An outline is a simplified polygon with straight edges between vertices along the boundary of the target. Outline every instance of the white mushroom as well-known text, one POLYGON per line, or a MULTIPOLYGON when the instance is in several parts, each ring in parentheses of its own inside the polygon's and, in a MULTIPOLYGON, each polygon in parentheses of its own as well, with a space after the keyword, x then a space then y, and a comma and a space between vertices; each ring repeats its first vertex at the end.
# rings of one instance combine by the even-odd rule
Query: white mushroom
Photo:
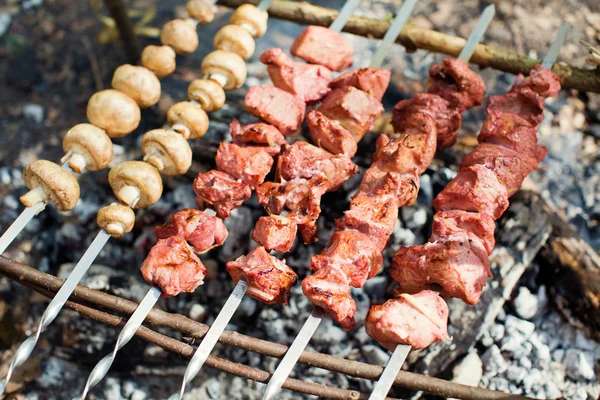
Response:
POLYGON ((37 160, 26 166, 23 172, 23 177, 26 185, 31 190, 19 199, 25 206, 30 207, 41 202, 45 203, 49 201, 53 202, 58 209, 62 211, 70 210, 74 208, 80 196, 80 188, 78 183, 74 176, 58 165, 46 160, 37 160))
POLYGON ((199 103, 203 110, 207 112, 212 112, 221 109, 225 103, 226 97, 225 93, 221 85, 219 85, 216 81, 208 79, 196 79, 189 84, 188 91, 188 95, 190 99, 199 103))
POLYGON ((112 138, 116 138, 125 136, 133 131, 138 127, 141 116, 140 108, 135 101, 125 94, 117 90, 109 89, 95 93, 88 102, 87 109, 87 117, 92 124, 104 130, 112 138))
POLYGON ((130 207, 114 203, 100 209, 97 215, 97 223, 99 227, 115 238, 119 238, 132 230, 135 222, 135 215, 133 211, 130 207))
POLYGON ((161 92, 161 86, 159 80, 152 71, 144 67, 125 64, 116 69, 112 81, 112 85, 113 89, 123 92, 135 101, 141 109, 146 108, 157 103, 160 98, 161 92))
POLYGON ((191 165, 192 159, 192 151, 186 139, 179 134, 171 130, 160 129, 156 129, 148 132, 143 135, 141 147, 144 155, 144 161, 154 166, 162 173, 166 175, 181 175, 185 173, 191 165))
POLYGON ((245 29, 237 25, 226 25, 217 32, 214 38, 214 45, 216 49, 227 51, 237 54, 245 60, 249 59, 253 54, 255 50, 255 41, 251 34, 245 29))
POLYGON ((123 204, 137 208, 145 208, 157 202, 161 197, 163 188, 161 178, 159 173, 155 167, 143 161, 127 161, 117 165, 111 169, 108 176, 110 185, 115 195, 123 204))
POLYGON ((207 115, 200 105, 189 102, 179 102, 174 105, 168 110, 167 115, 168 124, 172 127, 173 130, 180 134, 186 139, 197 139, 203 137, 208 129, 209 124, 209 120, 207 115))
POLYGON ((161 30, 160 39, 161 37, 161 44, 170 46, 174 49, 176 53, 182 55, 189 54, 195 51, 199 43, 198 35, 196 31, 196 23, 190 19, 175 19, 166 23, 161 30))
POLYGON ((61 164, 67 162, 71 169, 77 173, 81 173, 85 169, 92 171, 97 171, 106 168, 112 159, 113 155, 113 144, 105 131, 91 124, 83 123, 75 126, 66 133, 63 139, 63 149, 66 154, 61 160, 61 164))
POLYGON ((259 10, 255 5, 249 4, 243 4, 236 9, 232 15, 231 19, 231 23, 242 27, 248 31, 255 39, 264 35, 267 29, 268 12, 259 10))
POLYGON ((141 55, 141 61, 143 66, 154 72, 154 73, 159 79, 169 75, 175 71, 176 65, 176 52, 169 46, 158 46, 150 45, 145 47, 141 55))
POLYGON ((217 50, 208 54, 204 59, 202 63, 202 71, 205 78, 211 79, 216 81, 226 90, 233 90, 242 86, 246 79, 247 73, 246 64, 240 56, 231 52, 221 50, 217 50))
POLYGON ((214 15, 213 6, 210 1, 204 0, 189 0, 186 5, 186 9, 189 16, 193 18, 202 24, 206 24, 212 22, 214 19, 214 15))

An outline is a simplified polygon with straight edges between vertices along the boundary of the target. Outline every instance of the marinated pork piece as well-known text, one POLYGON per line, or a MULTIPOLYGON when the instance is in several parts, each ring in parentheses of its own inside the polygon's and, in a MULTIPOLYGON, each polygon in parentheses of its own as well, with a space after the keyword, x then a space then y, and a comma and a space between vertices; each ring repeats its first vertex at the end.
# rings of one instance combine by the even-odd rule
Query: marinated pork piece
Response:
POLYGON ((455 235, 448 239, 437 243, 427 243, 421 246, 401 247, 393 257, 393 264, 389 271, 391 278, 400 283, 400 288, 403 292, 416 293, 429 288, 441 288, 440 294, 444 296, 460 298, 468 304, 477 304, 488 277, 492 277, 489 266, 485 264, 471 246, 474 245, 459 235, 455 235))
POLYGON ((431 241, 439 241, 450 236, 454 232, 461 230, 469 232, 481 239, 484 247, 488 255, 491 255, 495 244, 495 236, 494 238, 495 224, 493 218, 486 214, 476 213, 457 210, 439 211, 434 215, 432 227, 432 237, 431 241))
POLYGON ((423 349, 434 343, 448 338, 447 332, 448 306, 438 293, 429 290, 425 290, 415 295, 402 294, 397 298, 389 301, 382 305, 373 306, 368 314, 365 325, 367 333, 376 340, 384 347, 391 351, 395 350, 397 344, 409 345, 415 350, 423 349))
POLYGON ((369 94, 381 101, 386 91, 390 81, 391 73, 389 70, 382 68, 359 68, 342 74, 330 83, 330 88, 335 89, 347 86, 352 86, 369 94))
POLYGON ((322 65, 317 65, 294 61, 289 57, 279 48, 273 48, 262 53, 260 57, 260 61, 267 66, 267 70, 272 81, 275 86, 292 94, 307 103, 317 101, 321 99, 330 91, 329 84, 332 80, 331 71, 322 65))
POLYGON ((477 164, 460 169, 459 173, 436 197, 433 202, 435 209, 439 211, 452 210, 459 210, 483 213, 489 215, 496 220, 502 215, 509 205, 507 189, 499 180, 494 172, 482 165, 477 164))
POLYGON ((334 154, 341 154, 351 159, 356 154, 357 148, 357 144, 352 135, 337 121, 327 117, 317 110, 312 109, 306 114, 306 119, 312 141, 317 145, 334 154))
POLYGON ((530 90, 536 93, 545 101, 546 98, 552 97, 556 97, 561 87, 560 80, 558 76, 549 69, 545 68, 538 64, 534 69, 530 71, 530 74, 527 78, 520 75, 516 79, 511 92, 520 91, 528 91, 530 90))
POLYGON ((303 294, 316 306, 323 308, 327 315, 335 321, 341 324, 344 330, 349 330, 355 326, 354 315, 356 312, 356 304, 350 295, 350 287, 348 279, 342 270, 333 266, 329 265, 320 269, 313 274, 305 278, 302 283, 303 294))
POLYGON ((450 103, 439 96, 426 93, 419 93, 409 100, 405 100, 401 101, 394 106, 392 117, 392 122, 395 132, 402 133, 409 133, 415 130, 421 132, 429 132, 432 127, 431 122, 435 123, 435 130, 437 137, 437 145, 444 148, 453 146, 456 141, 456 133, 460 127, 461 123, 461 114, 456 108, 452 107, 450 103))
POLYGON ((304 119, 304 114, 306 106, 304 102, 299 98, 281 89, 271 86, 255 86, 249 89, 245 97, 245 107, 251 114, 273 125, 280 130, 282 134, 287 136, 297 134, 304 119))
POLYGON ((345 87, 333 90, 323 101, 318 111, 329 118, 338 121, 344 128, 350 132, 356 142, 359 142, 362 138, 371 128, 376 119, 383 114, 384 110, 382 104, 373 96, 352 86, 345 86, 345 87))
POLYGON ((207 272, 205 267, 193 251, 184 238, 177 236, 171 236, 165 239, 159 239, 150 251, 141 268, 141 272, 145 280, 150 284, 159 288, 163 292, 161 297, 166 298, 175 296, 181 293, 189 292, 193 292, 198 286, 202 284, 207 272))
POLYGON ((221 142, 217 151, 216 158, 216 163, 219 170, 223 171, 240 180, 252 188, 254 188, 264 182, 266 176, 270 171, 273 164, 273 158, 265 151, 259 148, 249 147, 242 147, 231 143, 221 142))
POLYGON ((169 221, 162 225, 155 227, 154 231, 155 235, 158 239, 166 239, 172 236, 179 236, 186 240, 194 249, 196 253, 202 254, 215 247, 223 244, 229 234, 221 218, 210 216, 200 210, 194 209, 184 209, 170 215, 169 221))
POLYGON ((485 96, 486 88, 485 84, 482 78, 469 68, 468 64, 461 60, 454 58, 442 60, 442 64, 435 64, 430 68, 427 92, 433 94, 437 95, 450 102, 453 108, 457 109, 460 114, 468 109, 482 104, 485 96))
POLYGON ((505 114, 498 111, 492 111, 488 115, 483 124, 480 132, 477 138, 480 143, 486 143, 498 145, 514 151, 518 153, 522 153, 538 159, 540 161, 544 158, 547 151, 544 147, 538 145, 537 134, 537 129, 529 124, 527 121, 516 115, 512 114, 505 114))
POLYGON ((290 289, 298 280, 296 273, 283 262, 267 253, 263 247, 258 247, 245 256, 242 256, 235 260, 227 263, 226 267, 228 272, 236 283, 243 278, 248 284, 248 295, 267 304, 287 304, 289 299, 290 289))
POLYGON ((209 207, 215 210, 220 218, 224 219, 231 215, 231 211, 239 206, 251 196, 252 190, 248 185, 238 181, 228 174, 221 171, 212 170, 205 173, 200 173, 194 181, 193 187, 196 194, 196 201, 200 209, 204 210, 209 207))
POLYGON ((400 173, 408 173, 416 170, 416 174, 422 174, 428 167, 435 154, 436 146, 436 136, 435 132, 427 132, 423 133, 414 131, 410 133, 403 133, 399 137, 393 138, 386 134, 380 134, 376 142, 376 152, 373 157, 373 164, 379 169, 386 171, 394 171, 400 173))
POLYGON ((295 240, 297 229, 297 224, 290 218, 282 216, 270 215, 272 216, 264 216, 259 218, 252 234, 252 239, 267 250, 273 250, 281 252, 289 252, 295 240))
POLYGON ((334 232, 331 238, 331 245, 320 254, 311 258, 311 269, 317 271, 328 266, 339 269, 344 272, 348 280, 348 285, 359 288, 362 287, 366 281, 376 275, 382 267, 383 261, 381 251, 369 235, 365 234, 353 229, 347 229, 334 232))
POLYGON ((313 64, 323 65, 330 70, 340 72, 353 64, 353 49, 351 44, 339 33, 327 28, 318 26, 308 26, 295 40, 291 48, 291 54, 313 64))
POLYGON ((277 174, 282 179, 287 181, 299 178, 309 179, 315 176, 322 175, 328 180, 328 191, 335 191, 347 180, 354 175, 358 173, 358 167, 347 157, 343 155, 334 155, 320 148, 303 141, 298 141, 293 144, 285 147, 278 159, 277 174))
POLYGON ((286 139, 276 127, 272 125, 260 122, 246 125, 242 125, 235 117, 230 124, 229 128, 233 143, 242 147, 246 147, 255 146, 266 152, 273 157, 279 154, 281 149, 281 146, 288 143, 286 139))

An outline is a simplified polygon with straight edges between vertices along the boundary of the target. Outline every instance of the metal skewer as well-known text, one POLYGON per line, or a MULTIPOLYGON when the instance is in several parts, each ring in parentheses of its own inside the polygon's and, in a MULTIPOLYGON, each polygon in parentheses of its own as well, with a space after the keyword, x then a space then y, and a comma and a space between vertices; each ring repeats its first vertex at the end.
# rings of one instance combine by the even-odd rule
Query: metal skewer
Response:
MULTIPOLYGON (((302 353, 317 329, 321 322, 324 314, 323 310, 319 307, 315 307, 286 353, 270 379, 263 395, 263 400, 271 400, 279 393, 283 384, 293 369, 302 353)), ((391 46, 397 38, 412 12, 418 0, 405 0, 398 13, 392 22, 371 61, 370 67, 377 68, 381 66, 391 46)))
MULTIPOLYGON (((395 349, 379 379, 375 386, 373 391, 368 400, 381 400, 385 399, 410 350, 410 346, 404 345, 398 345, 395 349)), ((570 28, 570 24, 566 23, 561 26, 558 32, 557 36, 550 48, 543 61, 542 66, 546 68, 551 68, 555 61, 558 54, 559 50, 563 43, 570 28)), ((461 55, 468 52, 463 49, 461 55)), ((476 44, 471 47, 474 50, 476 44)), ((472 53, 471 51, 469 58, 472 53)))
MULTIPOLYGON (((248 288, 247 281, 239 280, 224 306, 218 315, 190 361, 186 370, 180 391, 170 396, 168 400, 181 400, 185 392, 186 386, 198 373, 204 364, 225 328, 239 306, 248 288)), ((340 32, 360 2, 360 0, 348 0, 341 9, 333 23, 330 25, 330 29, 340 32)), ((397 36, 397 34, 390 40, 393 42, 397 36)), ((416 2, 416 0, 408 0, 412 2, 416 2)), ((264 1, 270 3, 272 0, 264 1)))

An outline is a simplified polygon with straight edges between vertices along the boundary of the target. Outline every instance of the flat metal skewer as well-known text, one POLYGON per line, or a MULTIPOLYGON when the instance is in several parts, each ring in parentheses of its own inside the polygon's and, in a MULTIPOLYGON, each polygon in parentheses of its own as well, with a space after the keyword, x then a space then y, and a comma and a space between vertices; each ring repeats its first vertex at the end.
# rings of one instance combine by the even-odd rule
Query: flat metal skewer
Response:
POLYGON ((482 13, 474 29, 468 38, 465 44, 457 58, 462 61, 468 62, 473 54, 477 46, 480 42, 488 28, 495 15, 495 7, 493 4, 486 7, 482 13))
MULTIPOLYGON (((281 361, 270 379, 263 395, 263 400, 271 400, 279 393, 283 384, 293 369, 302 353, 311 339, 322 320, 324 314, 322 309, 315 307, 281 361)), ((372 59, 370 66, 374 68, 380 67, 391 46, 396 40, 402 29, 412 12, 417 2, 416 0, 406 0, 403 3, 385 35, 372 59)))
MULTIPOLYGON (((411 348, 407 345, 398 345, 395 349, 378 381, 375 386, 373 391, 368 400, 381 400, 385 399, 411 348)), ((560 48, 566 39, 566 35, 570 28, 570 24, 564 23, 559 30, 556 38, 543 61, 542 66, 546 68, 551 68, 555 61, 560 48)), ((471 48, 474 50, 476 44, 471 48)), ((480 33, 480 38, 483 36, 480 33)))

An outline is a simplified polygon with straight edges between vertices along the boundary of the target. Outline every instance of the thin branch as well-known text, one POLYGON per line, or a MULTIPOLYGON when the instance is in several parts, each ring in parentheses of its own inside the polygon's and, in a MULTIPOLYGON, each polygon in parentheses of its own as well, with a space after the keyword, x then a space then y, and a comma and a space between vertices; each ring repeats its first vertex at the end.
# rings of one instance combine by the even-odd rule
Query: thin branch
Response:
MULTIPOLYGON (((467 400, 498 399, 526 399, 526 397, 511 395, 503 392, 493 391, 487 389, 462 385, 444 380, 405 371, 400 371, 395 382, 396 386, 432 393, 447 398, 459 398, 467 400)), ((359 378, 374 380, 378 379, 382 371, 382 367, 367 364, 309 351, 305 351, 299 361, 304 364, 321 368, 359 378)), ((25 285, 32 284, 37 287, 43 288, 55 293, 62 286, 63 280, 36 270, 30 267, 0 256, 0 272, 10 278, 25 285)), ((78 286, 75 290, 72 298, 99 307, 126 315, 131 315, 139 304, 82 286, 78 286)), ((286 346, 244 335, 233 331, 225 331, 219 340, 223 343, 264 355, 281 358, 287 350, 286 346)), ((154 309, 149 315, 146 321, 152 324, 173 329, 199 339, 203 337, 209 327, 178 314, 173 314, 154 309)))
POLYGON ((104 3, 110 15, 114 20, 116 24, 129 62, 135 64, 140 57, 141 53, 141 49, 140 44, 135 34, 133 27, 133 23, 127 13, 127 9, 123 1, 124 0, 104 0, 104 3))
MULTIPOLYGON (((424 49, 453 56, 457 56, 465 43, 465 39, 418 27, 409 23, 404 28, 396 41, 410 51, 424 49)), ((479 44, 470 61, 483 67, 489 67, 513 74, 523 73, 527 75, 541 61, 527 57, 511 50, 489 45, 479 44)), ((339 11, 316 6, 303 2, 278 0, 273 2, 268 11, 270 16, 306 25, 329 26, 339 11)), ((553 71, 560 77, 563 88, 592 92, 600 92, 600 69, 588 70, 565 64, 554 64, 553 71)), ((349 33, 372 38, 382 38, 389 27, 389 22, 382 20, 360 17, 352 17, 345 26, 343 30, 349 33)), ((248 2, 241 0, 219 0, 218 4, 232 8, 248 2)))

